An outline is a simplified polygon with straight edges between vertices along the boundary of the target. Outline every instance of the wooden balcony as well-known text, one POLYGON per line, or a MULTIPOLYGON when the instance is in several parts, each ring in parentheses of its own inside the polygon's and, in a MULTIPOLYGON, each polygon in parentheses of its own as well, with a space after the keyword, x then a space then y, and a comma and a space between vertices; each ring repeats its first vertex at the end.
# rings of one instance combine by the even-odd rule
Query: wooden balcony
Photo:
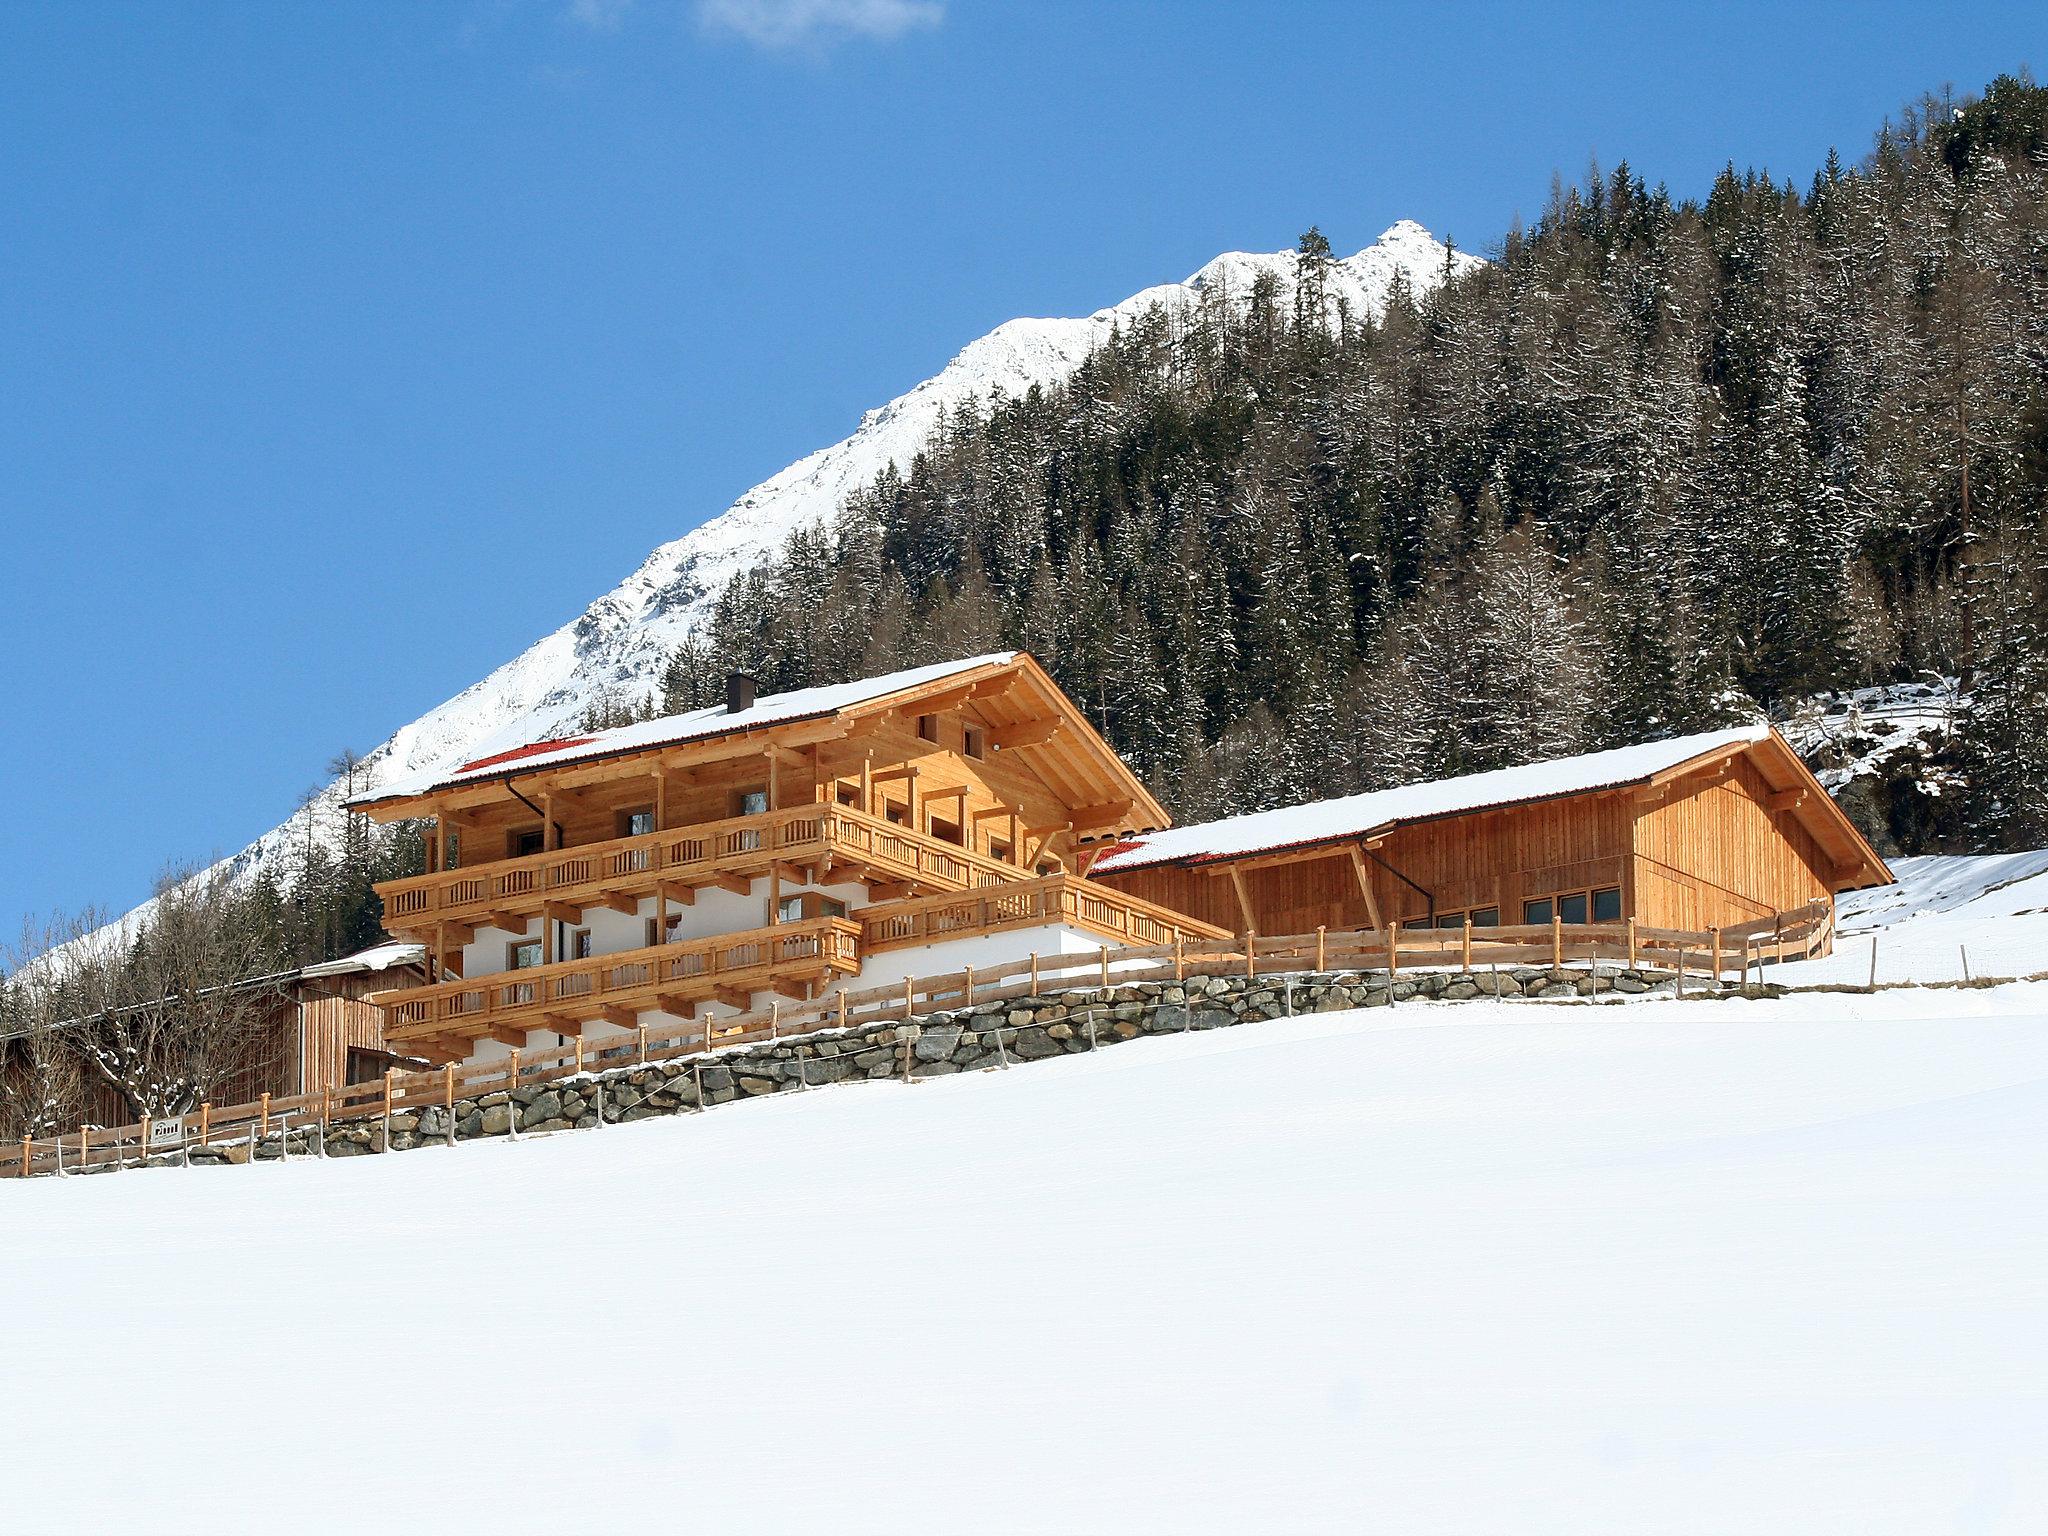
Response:
POLYGON ((1030 872, 850 808, 833 805, 809 805, 426 874, 380 884, 387 931, 426 936, 439 924, 504 927, 516 933, 551 906, 569 909, 576 921, 585 907, 636 901, 668 886, 686 901, 693 890, 730 881, 749 880, 780 864, 833 872, 834 879, 942 892, 991 888, 1035 879, 1030 872))
POLYGON ((860 923, 844 918, 822 918, 527 969, 379 994, 374 1000, 388 1009, 386 1040, 404 1045, 467 1042, 488 1038, 523 1047, 527 1030, 546 1029, 575 1035, 584 1024, 602 1021, 632 1028, 637 1012, 657 1010, 688 1018, 700 1003, 716 1001, 745 1010, 756 992, 783 990, 797 997, 834 976, 858 974, 860 923))
POLYGON ((1063 874, 976 892, 892 902, 854 914, 861 920, 862 955, 1014 929, 1062 924, 1082 929, 1112 944, 1140 946, 1166 945, 1181 940, 1228 938, 1229 932, 1126 893, 1076 876, 1063 874))

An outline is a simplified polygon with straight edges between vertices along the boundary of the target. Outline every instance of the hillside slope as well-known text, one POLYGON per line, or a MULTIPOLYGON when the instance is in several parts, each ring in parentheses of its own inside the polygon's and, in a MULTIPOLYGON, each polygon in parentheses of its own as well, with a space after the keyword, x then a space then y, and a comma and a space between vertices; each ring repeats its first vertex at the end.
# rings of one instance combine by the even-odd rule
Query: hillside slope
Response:
POLYGON ((2048 1198, 2048 986, 1975 992, 1616 1006, 1422 1005, 1147 1042, 1003 1073, 819 1091, 672 1121, 385 1158, 7 1184, 0 1292, 10 1323, 7 1510, 21 1529, 235 1530, 272 1511, 362 1512, 424 1530, 503 1525, 770 1531, 1230 1531, 1641 1532, 2014 1530, 2048 1524, 2044 1198, 2048 1198))

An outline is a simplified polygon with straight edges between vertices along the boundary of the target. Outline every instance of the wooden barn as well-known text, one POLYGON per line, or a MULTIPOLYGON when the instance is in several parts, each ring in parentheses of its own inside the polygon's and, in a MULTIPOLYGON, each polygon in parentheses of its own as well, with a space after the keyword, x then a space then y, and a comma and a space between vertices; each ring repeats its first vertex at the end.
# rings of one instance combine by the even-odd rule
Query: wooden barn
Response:
MULTIPOLYGON (((241 983, 263 994, 264 1012, 250 1039, 243 1065, 210 1095, 215 1103, 252 1102, 265 1093, 284 1098, 373 1080, 410 1059, 386 1047, 385 1010, 368 1000, 373 992, 396 985, 416 984, 424 978, 424 952, 418 945, 392 941, 340 959, 241 983)), ((61 1129, 128 1124, 135 1114, 111 1088, 87 1070, 82 1073, 83 1098, 78 1114, 61 1129)), ((0 1071, 10 1070, 6 1039, 0 1037, 0 1071)))
POLYGON ((1685 931, 1737 926, 1832 899, 1836 892, 1891 882, 1891 871, 1776 732, 1759 724, 1153 832, 1104 847, 1088 864, 1090 879, 1235 931, 1273 935, 1400 924, 1444 927, 1635 921, 1685 931))

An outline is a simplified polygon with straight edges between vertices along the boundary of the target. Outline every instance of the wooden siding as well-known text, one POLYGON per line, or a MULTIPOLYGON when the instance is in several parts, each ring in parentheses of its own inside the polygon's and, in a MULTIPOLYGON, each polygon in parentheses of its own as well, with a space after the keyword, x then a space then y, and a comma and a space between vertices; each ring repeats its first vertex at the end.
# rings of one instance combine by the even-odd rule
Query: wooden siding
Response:
POLYGON ((1748 757, 1733 758, 1725 777, 1679 780, 1661 802, 1643 804, 1635 825, 1634 855, 1638 918, 1651 925, 1699 929, 1732 926, 1819 900, 1831 900, 1830 861, 1805 825, 1789 811, 1766 808, 1773 789, 1748 757))
POLYGON ((1351 851, 1360 848, 1381 921, 1420 923, 1437 914, 1496 907, 1503 922, 1519 923, 1522 900, 1625 883, 1631 846, 1629 805, 1621 794, 1601 793, 1399 827, 1367 852, 1360 843, 1327 845, 1204 865, 1159 867, 1102 875, 1103 883, 1240 933, 1245 926, 1230 870, 1236 865, 1259 932, 1278 934, 1373 926, 1351 851))

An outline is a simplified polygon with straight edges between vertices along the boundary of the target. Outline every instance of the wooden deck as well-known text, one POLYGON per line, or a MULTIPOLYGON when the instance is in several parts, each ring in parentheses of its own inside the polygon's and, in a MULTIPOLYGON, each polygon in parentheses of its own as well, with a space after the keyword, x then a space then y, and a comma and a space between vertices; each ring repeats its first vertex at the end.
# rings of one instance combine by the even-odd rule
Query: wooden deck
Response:
POLYGON ((1081 877, 1061 874, 993 890, 892 902, 857 913, 863 928, 861 947, 865 954, 1014 929, 1059 924, 1075 926, 1098 937, 1126 945, 1166 945, 1175 941, 1226 938, 1229 931, 1081 877))
POLYGON ((844 806, 810 805, 616 839, 382 883, 386 929, 394 933, 425 936, 441 924, 503 927, 518 933, 551 906, 568 909, 570 921, 579 921, 582 909, 658 896, 665 885, 682 894, 728 880, 757 878, 778 864, 816 868, 846 882, 893 885, 940 893, 988 888, 1035 878, 1032 872, 844 806))
POLYGON ((478 1039, 494 1039, 513 1047, 524 1046, 528 1031, 544 1029, 572 1035, 596 1021, 634 1028, 639 1012, 657 1010, 689 1019, 700 1004, 716 1001, 744 1010, 757 992, 782 990, 797 998, 836 975, 858 974, 860 923, 844 918, 821 918, 545 966, 527 968, 379 995, 390 1014, 385 1038, 398 1049, 419 1049, 430 1055, 462 1054, 478 1039))

